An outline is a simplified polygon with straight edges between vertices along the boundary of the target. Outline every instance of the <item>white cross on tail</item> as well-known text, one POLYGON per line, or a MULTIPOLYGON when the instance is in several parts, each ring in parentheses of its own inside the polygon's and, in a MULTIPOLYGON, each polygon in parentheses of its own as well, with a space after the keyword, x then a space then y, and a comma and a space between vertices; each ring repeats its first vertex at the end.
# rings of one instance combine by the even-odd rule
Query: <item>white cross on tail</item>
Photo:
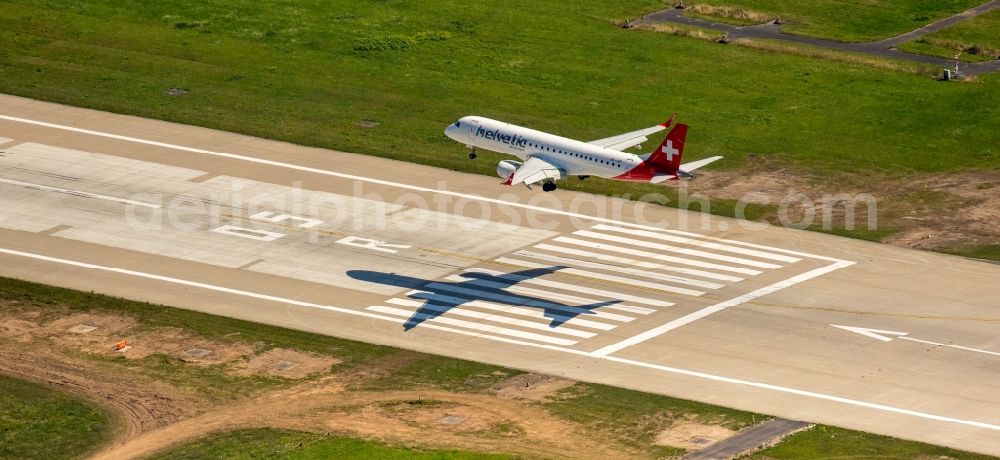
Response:
POLYGON ((671 140, 667 140, 666 144, 661 148, 662 152, 667 155, 667 159, 672 162, 674 155, 681 153, 679 150, 674 148, 671 140))

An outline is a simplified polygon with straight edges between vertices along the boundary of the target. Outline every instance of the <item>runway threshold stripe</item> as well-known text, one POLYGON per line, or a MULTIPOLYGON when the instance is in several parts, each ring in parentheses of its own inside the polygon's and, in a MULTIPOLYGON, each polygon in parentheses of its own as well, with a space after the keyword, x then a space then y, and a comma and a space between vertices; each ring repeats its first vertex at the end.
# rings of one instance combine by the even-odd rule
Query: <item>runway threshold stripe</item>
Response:
POLYGON ((602 243, 583 240, 575 238, 559 236, 551 241, 569 244, 621 254, 625 254, 657 260, 709 269, 745 274, 754 276, 763 273, 762 271, 740 267, 736 267, 714 263, 696 260, 677 257, 645 250, 640 250, 602 243))
POLYGON ((644 261, 617 256, 554 245, 542 243, 534 246, 533 248, 557 253, 584 257, 611 262, 620 263, 642 268, 667 271, 723 281, 734 282, 744 281, 744 278, 700 270, 681 267, 674 267, 652 262, 644 261))
POLYGON ((66 189, 62 188, 7 179, 0 178, 0 183, 34 189, 61 193, 88 198, 94 198, 126 204, 156 209, 162 208, 162 205, 148 203, 105 195, 77 190, 66 189))
POLYGON ((551 327, 546 324, 476 311, 431 303, 419 303, 415 306, 409 305, 404 305, 412 308, 411 314, 417 311, 430 310, 441 313, 443 315, 453 315, 462 316, 495 323, 507 324, 524 328, 545 331, 582 338, 593 338, 597 333, 577 330, 571 328, 561 327, 551 327))
POLYGON ((760 268, 775 269, 783 267, 780 265, 724 255, 698 250, 640 240, 584 230, 579 230, 572 233, 575 235, 615 242, 629 245, 642 247, 708 259, 756 267, 760 268))
MULTIPOLYGON (((493 275, 497 277, 534 285, 539 285, 568 291, 594 295, 619 300, 623 300, 661 307, 669 307, 675 304, 671 302, 604 290, 591 288, 583 286, 553 281, 528 277, 479 268, 474 269, 466 269, 466 271, 477 271, 493 275)), ((605 308, 615 307, 613 305, 605 308)))
MULTIPOLYGON (((592 279, 600 281, 610 282, 674 293, 693 296, 697 297, 702 295, 706 292, 657 283, 649 282, 632 278, 626 278, 614 275, 592 272, 571 267, 563 269, 559 270, 559 272, 592 279)), ((519 266, 529 268, 543 268, 550 267, 550 265, 542 264, 504 257, 495 260, 498 263, 519 266)))
MULTIPOLYGON (((458 275, 451 275, 445 280, 494 289, 501 289, 510 293, 536 297, 542 300, 566 302, 580 306, 603 303, 603 301, 544 290, 536 289, 518 285, 513 285, 481 279, 469 278, 458 275)), ((636 314, 647 315, 657 310, 644 307, 618 304, 611 304, 598 308, 616 310, 636 314)), ((631 317, 624 317, 631 321, 631 317)), ((609 313, 604 313, 617 316, 609 313)))
MULTIPOLYGON (((516 294, 532 295, 522 289, 515 291, 507 290, 510 295, 487 291, 483 291, 469 287, 462 287, 444 283, 430 283, 421 287, 436 292, 447 292, 466 297, 470 300, 481 300, 492 301, 515 306, 522 306, 562 311, 571 314, 587 314, 592 310, 576 305, 566 305, 543 299, 537 299, 521 296, 516 294)), ((619 321, 630 321, 635 318, 606 312, 594 312, 604 319, 619 321)), ((483 283, 479 286, 487 287, 483 283)), ((580 305, 588 305, 584 303, 580 305)))
MULTIPOLYGON (((617 325, 598 322, 578 317, 552 313, 546 318, 547 310, 500 305, 482 301, 469 301, 465 299, 428 293, 426 299, 432 301, 443 302, 451 304, 460 303, 460 308, 470 307, 544 320, 555 320, 574 327, 583 327, 605 331, 616 329, 617 325)), ((389 304, 413 307, 419 307, 425 302, 398 298, 393 298, 385 301, 389 304)), ((590 317, 595 315, 586 315, 590 317)))
POLYGON ((574 265, 594 269, 620 273, 646 278, 672 282, 710 289, 718 289, 724 285, 715 283, 659 273, 648 270, 642 270, 633 268, 617 266, 571 258, 567 258, 531 251, 522 250, 515 253, 517 256, 546 261, 553 263, 573 266, 574 265))
POLYGON ((731 252, 756 257, 790 263, 800 262, 800 258, 752 249, 747 249, 725 244, 710 242, 688 237, 675 236, 665 233, 626 228, 602 224, 597 224, 591 229, 616 232, 649 238, 702 247, 709 249, 731 252))
POLYGON ((567 346, 576 345, 577 341, 567 339, 511 329, 497 326, 492 326, 451 318, 438 316, 434 317, 424 314, 415 314, 407 310, 392 307, 382 306, 370 306, 365 309, 367 310, 401 317, 400 323, 405 323, 406 320, 412 317, 417 320, 435 323, 445 324, 483 332, 487 332, 556 345, 567 346))

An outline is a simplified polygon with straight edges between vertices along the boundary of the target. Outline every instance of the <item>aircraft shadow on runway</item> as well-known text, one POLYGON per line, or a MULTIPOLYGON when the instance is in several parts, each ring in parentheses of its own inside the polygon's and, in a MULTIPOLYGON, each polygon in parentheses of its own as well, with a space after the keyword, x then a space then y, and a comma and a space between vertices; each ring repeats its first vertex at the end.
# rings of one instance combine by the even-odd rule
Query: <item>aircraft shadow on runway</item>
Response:
POLYGON ((594 309, 619 303, 620 299, 576 306, 563 304, 555 301, 509 292, 507 289, 525 280, 550 274, 567 267, 555 266, 514 272, 502 275, 494 275, 477 272, 467 272, 460 274, 467 281, 449 282, 422 279, 391 273, 361 270, 349 270, 346 275, 358 280, 407 288, 422 291, 408 296, 411 299, 424 301, 423 305, 404 323, 404 330, 410 331, 425 321, 439 316, 454 308, 473 301, 483 301, 521 307, 543 309, 543 317, 551 319, 549 327, 555 328, 582 314, 595 314, 594 309))

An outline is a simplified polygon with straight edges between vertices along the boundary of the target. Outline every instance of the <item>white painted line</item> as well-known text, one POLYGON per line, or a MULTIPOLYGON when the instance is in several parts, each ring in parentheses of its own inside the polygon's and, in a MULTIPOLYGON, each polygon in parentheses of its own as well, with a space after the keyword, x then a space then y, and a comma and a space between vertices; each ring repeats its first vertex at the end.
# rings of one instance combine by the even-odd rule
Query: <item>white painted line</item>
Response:
POLYGON ((674 303, 660 300, 609 291, 553 281, 522 276, 479 268, 465 270, 468 271, 487 273, 502 278, 530 284, 540 285, 552 288, 594 295, 619 300, 623 300, 661 307, 669 307, 674 305, 674 303))
MULTIPOLYGON (((588 298, 525 287, 525 286, 505 284, 482 279, 470 278, 459 275, 450 275, 445 280, 495 289, 502 289, 511 293, 524 295, 533 297, 537 297, 543 300, 554 301, 579 305, 588 305, 602 303, 602 301, 588 298)), ((635 314, 647 315, 657 310, 637 306, 617 304, 605 306, 599 308, 606 309, 612 309, 635 314)), ((622 316, 620 320, 625 320, 630 321, 635 318, 622 316)))
MULTIPOLYGON (((423 187, 337 172, 236 154, 201 149, 92 130, 5 115, 0 115, 0 119, 108 138, 195 153, 216 156, 301 171, 415 191, 451 196, 545 213, 585 219, 593 221, 654 231, 665 231, 664 229, 560 210, 451 191, 423 187)), ((840 260, 828 257, 733 241, 675 230, 666 230, 672 233, 723 242, 735 243, 750 247, 831 261, 840 260)))
POLYGON ((675 246, 622 237, 584 230, 579 230, 572 233, 575 235, 615 242, 632 246, 637 246, 657 250, 681 254, 708 259, 762 268, 771 269, 781 268, 781 265, 763 262, 691 249, 675 246))
POLYGON ((794 263, 800 261, 800 258, 785 255, 781 255, 763 251, 742 248, 725 244, 703 241, 688 237, 673 236, 662 232, 657 232, 625 228, 603 224, 599 224, 592 227, 595 230, 611 231, 624 233, 636 236, 651 238, 678 243, 696 246, 717 250, 730 252, 789 263, 794 263))
POLYGON ((714 381, 752 387, 810 398, 836 402, 849 405, 942 422, 958 424, 997 431, 1000 431, 1000 425, 944 416, 897 407, 863 401, 799 389, 714 375, 705 373, 649 363, 611 356, 604 356, 603 359, 621 363, 714 381))
POLYGON ((909 333, 877 329, 838 325, 830 324, 834 327, 852 332, 884 342, 888 342, 893 339, 885 335, 900 336, 906 335, 909 333))
POLYGON ((417 306, 411 306, 410 314, 423 310, 430 310, 441 313, 443 315, 453 315, 469 317, 484 321, 506 324, 531 329, 549 332, 583 338, 591 338, 597 335, 592 332, 582 331, 564 327, 551 327, 546 324, 514 318, 470 310, 431 303, 419 303, 417 306))
MULTIPOLYGON (((707 380, 750 387, 822 400, 942 422, 1000 431, 1000 425, 950 417, 814 392, 764 383, 744 380, 610 356, 594 356, 590 353, 575 349, 531 342, 425 323, 422 328, 433 329, 506 343, 555 351, 585 357, 591 357, 609 361, 707 380)), ((112 272, 132 276, 253 298, 341 313, 400 323, 399 319, 350 309, 320 305, 296 300, 213 285, 114 267, 110 267, 13 250, 0 247, 0 253, 89 269, 112 272)), ((849 264, 854 262, 840 261, 849 264)))
POLYGON ((43 185, 8 179, 0 178, 0 183, 34 189, 61 193, 88 198, 94 198, 126 204, 145 207, 149 208, 158 209, 162 207, 161 205, 148 203, 105 195, 77 190, 65 189, 57 187, 43 185))
MULTIPOLYGON (((428 300, 453 304, 460 303, 462 307, 470 307, 500 312, 515 315, 550 321, 558 321, 570 326, 591 328, 606 331, 616 329, 616 325, 599 322, 581 318, 577 316, 572 317, 564 315, 550 314, 547 318, 545 310, 502 305, 483 301, 471 301, 467 299, 430 293, 425 293, 428 300)), ((393 298, 385 302, 390 304, 413 307, 420 307, 424 302, 407 299, 393 298)), ((592 318, 597 315, 585 315, 592 318)))
POLYGON ((909 337, 907 332, 892 331, 868 328, 837 325, 830 324, 834 327, 863 335, 884 342, 889 342, 894 339, 904 340, 936 346, 947 347, 991 355, 1000 356, 1000 353, 957 345, 951 344, 947 344, 909 337))
POLYGON ((748 302, 766 295, 854 264, 854 262, 846 261, 840 261, 824 267, 818 268, 756 290, 749 293, 702 309, 645 332, 592 352, 596 356, 604 356, 659 336, 665 333, 708 316, 719 311, 748 302))
POLYGON ((617 266, 571 258, 567 258, 536 252, 523 250, 515 253, 518 256, 547 261, 551 263, 573 266, 577 266, 632 275, 650 279, 654 279, 705 288, 706 289, 717 289, 723 287, 723 285, 706 281, 692 279, 645 270, 617 266))
POLYGON ((949 343, 948 347, 969 351, 981 353, 988 354, 996 356, 1000 356, 1000 353, 979 349, 967 347, 956 345, 950 345, 949 343))
POLYGON ((921 343, 937 346, 944 346, 944 344, 935 342, 918 339, 913 338, 909 337, 899 337, 900 340, 906 340, 921 343))
POLYGON ((668 266, 657 263, 650 262, 593 252, 542 243, 535 245, 534 248, 557 253, 573 255, 585 257, 612 262, 625 264, 638 267, 668 271, 723 281, 736 282, 745 280, 739 277, 694 269, 668 266))
MULTIPOLYGON (((567 274, 602 281, 628 285, 643 288, 692 296, 697 297, 702 295, 706 292, 696 290, 640 280, 602 273, 598 273, 569 267, 558 271, 567 274)), ((549 267, 549 265, 530 262, 504 257, 495 260, 496 263, 532 268, 544 268, 549 267)))
POLYGON ((735 267, 690 259, 676 257, 664 254, 601 243, 560 236, 553 239, 552 241, 576 245, 594 249, 617 253, 630 255, 703 268, 752 275, 760 275, 762 271, 747 268, 735 267))
POLYGON ((415 314, 407 310, 392 307, 380 306, 369 306, 366 310, 403 317, 402 323, 411 317, 426 322, 431 322, 445 324, 469 329, 521 338, 555 345, 568 346, 578 343, 572 340, 538 334, 524 331, 520 331, 496 326, 491 326, 447 317, 437 316, 431 317, 430 315, 419 313, 415 314))

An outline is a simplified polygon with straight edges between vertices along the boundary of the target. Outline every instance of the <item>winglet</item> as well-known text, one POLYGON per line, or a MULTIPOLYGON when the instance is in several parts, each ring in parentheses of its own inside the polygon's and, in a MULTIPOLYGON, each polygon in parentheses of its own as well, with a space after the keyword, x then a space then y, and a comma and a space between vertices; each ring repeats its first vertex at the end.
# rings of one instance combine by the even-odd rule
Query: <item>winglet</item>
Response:
POLYGON ((511 186, 514 177, 514 173, 513 173, 501 184, 504 185, 511 186))
POLYGON ((659 126, 664 126, 662 127, 666 128, 672 125, 678 113, 674 113, 666 122, 660 124, 659 126))

